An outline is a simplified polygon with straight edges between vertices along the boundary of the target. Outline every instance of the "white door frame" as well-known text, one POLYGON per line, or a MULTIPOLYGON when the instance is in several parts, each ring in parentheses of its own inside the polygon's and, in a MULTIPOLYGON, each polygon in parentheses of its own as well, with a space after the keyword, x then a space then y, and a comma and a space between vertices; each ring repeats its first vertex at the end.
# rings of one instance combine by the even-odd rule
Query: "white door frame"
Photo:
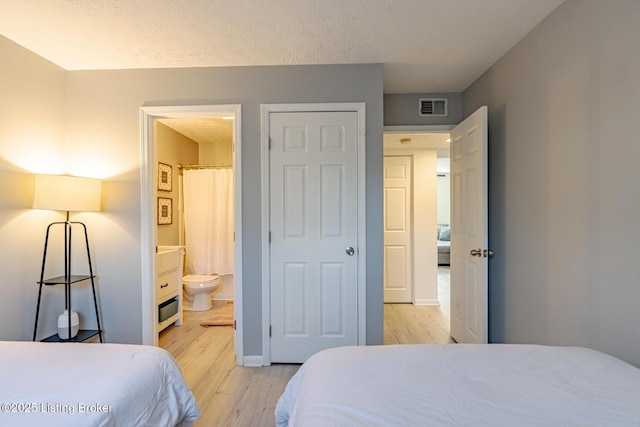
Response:
POLYGON ((234 340, 236 363, 243 364, 242 269, 242 230, 241 159, 241 104, 227 105, 152 106, 141 108, 141 206, 141 256, 142 278, 141 288, 142 298, 142 344, 158 346, 157 316, 155 248, 157 244, 156 205, 156 154, 155 121, 162 118, 217 117, 231 114, 235 115, 234 126, 233 157, 234 177, 234 305, 236 324, 234 340))
POLYGON ((365 162, 366 122, 365 103, 310 103, 308 104, 261 104, 261 113, 262 189, 261 193, 262 203, 262 336, 262 365, 267 366, 271 364, 270 346, 270 324, 271 320, 270 305, 270 272, 271 268, 270 259, 269 234, 270 222, 270 167, 269 152, 270 114, 277 112, 356 112, 358 116, 358 146, 357 150, 358 162, 358 239, 357 243, 358 257, 358 281, 357 285, 358 295, 358 345, 366 345, 366 199, 366 173, 365 162))

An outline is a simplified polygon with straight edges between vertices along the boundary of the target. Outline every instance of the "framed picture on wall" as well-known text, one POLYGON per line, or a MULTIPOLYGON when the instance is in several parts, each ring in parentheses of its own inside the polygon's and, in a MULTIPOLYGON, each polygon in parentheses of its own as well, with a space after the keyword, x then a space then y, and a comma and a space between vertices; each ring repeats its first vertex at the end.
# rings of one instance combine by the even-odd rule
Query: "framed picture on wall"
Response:
POLYGON ((167 225, 172 224, 172 198, 158 197, 157 200, 157 221, 158 225, 167 225))
POLYGON ((158 168, 157 189, 163 191, 172 191, 172 166, 164 163, 158 162, 158 168))

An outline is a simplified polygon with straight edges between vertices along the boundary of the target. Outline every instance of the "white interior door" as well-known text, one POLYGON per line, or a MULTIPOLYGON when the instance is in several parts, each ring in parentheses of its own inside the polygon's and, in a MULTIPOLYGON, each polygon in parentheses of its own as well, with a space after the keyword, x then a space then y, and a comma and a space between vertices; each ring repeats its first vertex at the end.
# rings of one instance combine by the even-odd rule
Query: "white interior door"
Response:
POLYGON ((271 337, 270 342, 271 362, 288 363, 300 363, 321 349, 358 344, 358 254, 357 249, 358 227, 358 148, 358 116, 356 112, 279 112, 269 114, 270 152, 270 286, 271 337))
POLYGON ((457 342, 472 343, 488 343, 488 234, 487 147, 488 143, 487 126, 487 107, 483 106, 467 118, 451 132, 451 257, 451 335, 457 342))
POLYGON ((413 280, 412 255, 412 186, 412 162, 410 156, 384 156, 384 163, 384 299, 384 303, 412 303, 413 280))

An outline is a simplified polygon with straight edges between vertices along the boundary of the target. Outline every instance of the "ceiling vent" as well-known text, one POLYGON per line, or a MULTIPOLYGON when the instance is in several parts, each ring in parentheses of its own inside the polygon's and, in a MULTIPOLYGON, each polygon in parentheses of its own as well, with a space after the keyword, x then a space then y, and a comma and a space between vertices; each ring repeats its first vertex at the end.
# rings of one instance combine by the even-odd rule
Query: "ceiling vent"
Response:
POLYGON ((448 114, 447 103, 447 99, 443 98, 419 98, 419 116, 424 117, 446 117, 448 114))

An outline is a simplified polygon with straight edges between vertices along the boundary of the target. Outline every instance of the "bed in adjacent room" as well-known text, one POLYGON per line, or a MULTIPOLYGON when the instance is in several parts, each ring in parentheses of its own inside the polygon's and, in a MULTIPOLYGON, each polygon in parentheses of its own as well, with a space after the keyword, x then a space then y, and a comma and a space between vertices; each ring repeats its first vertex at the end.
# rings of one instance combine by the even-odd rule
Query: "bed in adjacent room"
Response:
POLYGON ((434 344, 336 348, 317 353, 304 364, 290 381, 277 406, 275 415, 277 427, 354 426, 515 426, 640 426, 640 369, 611 356, 586 348, 495 344, 484 345, 464 344, 432 345, 434 344))
POLYGON ((16 342, 0 342, 0 401, 2 408, 0 415, 0 425, 5 426, 118 426, 191 426, 200 415, 197 404, 183 377, 179 367, 171 355, 163 349, 149 346, 117 344, 16 342))

